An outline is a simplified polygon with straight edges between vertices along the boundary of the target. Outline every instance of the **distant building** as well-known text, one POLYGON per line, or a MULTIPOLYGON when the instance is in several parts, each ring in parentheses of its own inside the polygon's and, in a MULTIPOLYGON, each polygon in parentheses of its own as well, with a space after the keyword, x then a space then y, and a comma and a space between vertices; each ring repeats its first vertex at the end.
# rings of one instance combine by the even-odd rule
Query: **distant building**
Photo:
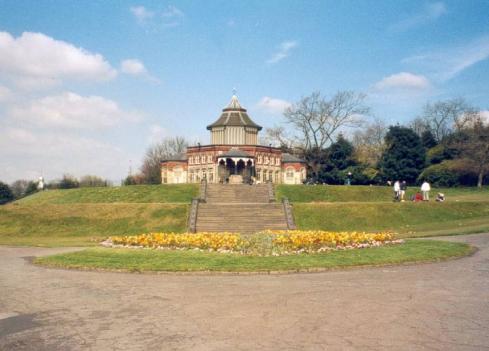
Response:
POLYGON ((197 183, 204 179, 211 183, 236 183, 247 182, 252 177, 257 181, 290 184, 301 184, 306 177, 306 166, 304 161, 290 154, 282 152, 280 148, 258 145, 258 134, 262 127, 253 122, 239 102, 236 95, 233 95, 230 104, 223 109, 219 118, 207 127, 211 134, 211 144, 188 147, 186 153, 178 154, 161 161, 161 173, 162 183, 174 184, 179 183, 197 183))

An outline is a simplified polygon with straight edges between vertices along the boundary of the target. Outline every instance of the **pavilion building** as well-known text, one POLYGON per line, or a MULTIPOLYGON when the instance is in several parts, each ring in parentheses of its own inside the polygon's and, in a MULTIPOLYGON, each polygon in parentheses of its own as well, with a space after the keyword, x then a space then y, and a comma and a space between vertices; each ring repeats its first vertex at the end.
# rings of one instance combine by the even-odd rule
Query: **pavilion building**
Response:
POLYGON ((211 145, 200 145, 188 147, 186 153, 178 154, 163 160, 161 164, 161 173, 162 183, 172 184, 179 183, 197 183, 204 179, 211 183, 238 183, 247 182, 252 176, 256 181, 289 184, 301 184, 306 177, 306 165, 304 161, 290 154, 281 152, 281 148, 259 145, 258 134, 262 127, 253 122, 246 110, 240 104, 236 95, 233 95, 229 105, 223 109, 219 118, 213 123, 206 127, 210 132, 211 145))

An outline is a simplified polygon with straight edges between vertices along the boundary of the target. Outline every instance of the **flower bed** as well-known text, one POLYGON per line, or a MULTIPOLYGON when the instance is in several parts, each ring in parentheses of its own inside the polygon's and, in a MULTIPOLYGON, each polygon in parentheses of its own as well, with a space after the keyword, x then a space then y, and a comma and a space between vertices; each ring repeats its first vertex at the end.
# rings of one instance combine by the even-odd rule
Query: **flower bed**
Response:
POLYGON ((266 231, 250 236, 244 236, 234 233, 185 233, 181 234, 173 233, 155 233, 132 236, 113 236, 103 243, 104 246, 117 247, 172 249, 192 249, 206 251, 213 251, 225 253, 235 253, 251 255, 270 256, 321 252, 333 250, 355 249, 402 243, 402 240, 394 240, 392 233, 385 232, 377 233, 351 232, 305 231, 297 230, 295 231, 266 231))

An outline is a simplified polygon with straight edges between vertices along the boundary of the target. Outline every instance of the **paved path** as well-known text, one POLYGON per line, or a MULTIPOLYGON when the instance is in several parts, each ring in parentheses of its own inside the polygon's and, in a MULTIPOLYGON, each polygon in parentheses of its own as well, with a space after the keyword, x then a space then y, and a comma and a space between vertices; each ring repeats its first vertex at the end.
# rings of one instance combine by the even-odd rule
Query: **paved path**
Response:
POLYGON ((478 246, 480 250, 473 256, 457 260, 433 264, 338 271, 324 273, 269 276, 183 276, 85 272, 47 269, 30 265, 21 257, 59 252, 64 249, 0 248, 0 350, 296 350, 489 350, 489 234, 446 238, 455 241, 465 241, 478 246))

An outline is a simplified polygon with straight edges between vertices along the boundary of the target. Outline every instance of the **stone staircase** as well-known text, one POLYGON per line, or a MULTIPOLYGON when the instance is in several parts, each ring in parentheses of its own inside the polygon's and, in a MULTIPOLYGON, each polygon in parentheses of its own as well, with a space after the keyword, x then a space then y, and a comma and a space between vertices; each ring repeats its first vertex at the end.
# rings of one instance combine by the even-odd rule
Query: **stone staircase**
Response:
POLYGON ((236 184, 208 184, 204 195, 198 205, 196 213, 196 221, 195 230, 198 232, 238 232, 244 234, 249 234, 268 229, 286 230, 289 227, 283 203, 275 203, 271 189, 267 184, 254 185, 236 184))

